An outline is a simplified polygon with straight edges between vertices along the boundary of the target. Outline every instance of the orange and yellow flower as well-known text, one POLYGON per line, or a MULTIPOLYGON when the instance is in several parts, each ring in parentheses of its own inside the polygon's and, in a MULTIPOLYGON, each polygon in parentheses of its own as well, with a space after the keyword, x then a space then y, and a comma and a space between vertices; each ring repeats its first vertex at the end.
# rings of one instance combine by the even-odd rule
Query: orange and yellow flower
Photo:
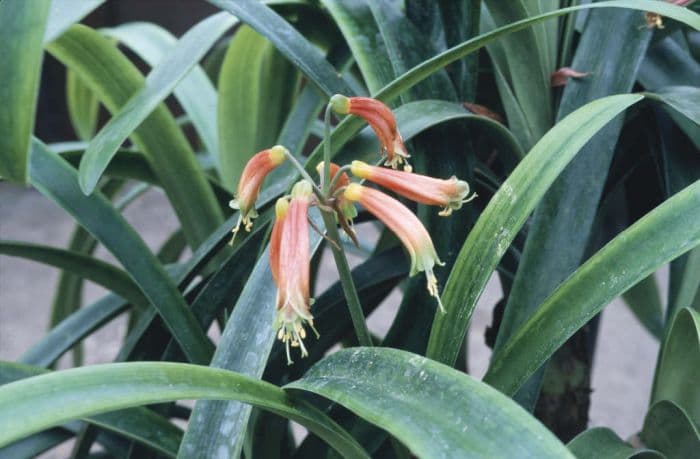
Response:
POLYGON ((235 235, 243 224, 246 231, 251 231, 253 224, 253 219, 258 216, 255 207, 255 203, 258 197, 263 181, 270 172, 285 161, 288 151, 282 146, 277 145, 269 149, 264 150, 256 154, 249 160, 244 169, 238 184, 237 191, 234 199, 230 201, 229 206, 240 211, 238 222, 232 231, 235 235))
POLYGON ((458 179, 454 176, 447 180, 439 179, 423 175, 398 171, 370 165, 364 162, 355 160, 351 164, 351 172, 354 176, 370 181, 411 200, 428 205, 439 206, 443 208, 438 215, 449 216, 453 211, 461 208, 463 204, 472 200, 477 196, 474 192, 470 197, 470 188, 467 182, 458 179))
POLYGON ((306 336, 305 325, 309 325, 318 336, 313 326, 313 317, 310 312, 311 303, 309 286, 310 270, 310 255, 309 226, 307 215, 312 193, 311 183, 300 181, 292 188, 291 201, 287 204, 278 200, 276 207, 276 221, 270 248, 270 260, 272 274, 278 288, 276 306, 277 310, 274 327, 278 330, 277 337, 285 344, 288 363, 291 364, 290 347, 300 347, 302 357, 309 355, 302 341, 306 336))
POLYGON ((437 254, 429 234, 418 218, 406 207, 397 200, 380 191, 354 183, 345 188, 344 197, 350 201, 358 203, 384 223, 390 230, 394 232, 404 245, 411 258, 410 276, 412 276, 419 272, 425 272, 427 283, 427 288, 431 296, 435 297, 442 312, 444 312, 439 293, 436 278, 433 272, 434 265, 443 265, 437 254))
POLYGON ((382 151, 386 156, 386 165, 396 168, 403 163, 404 170, 410 172, 411 167, 406 161, 410 156, 407 151, 402 138, 398 130, 396 120, 390 108, 383 103, 375 99, 363 97, 347 97, 336 93, 330 100, 333 110, 340 114, 351 114, 363 118, 370 126, 378 137, 382 151))

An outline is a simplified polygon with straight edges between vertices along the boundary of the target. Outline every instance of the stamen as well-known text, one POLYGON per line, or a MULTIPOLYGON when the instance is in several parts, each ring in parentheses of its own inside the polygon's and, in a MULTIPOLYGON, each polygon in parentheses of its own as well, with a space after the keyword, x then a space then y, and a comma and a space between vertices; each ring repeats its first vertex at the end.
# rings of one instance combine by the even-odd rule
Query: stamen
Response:
POLYGON ((440 295, 437 284, 437 280, 434 274, 430 271, 426 271, 427 285, 427 289, 430 295, 434 297, 437 301, 440 309, 443 314, 445 314, 446 310, 441 302, 440 295))

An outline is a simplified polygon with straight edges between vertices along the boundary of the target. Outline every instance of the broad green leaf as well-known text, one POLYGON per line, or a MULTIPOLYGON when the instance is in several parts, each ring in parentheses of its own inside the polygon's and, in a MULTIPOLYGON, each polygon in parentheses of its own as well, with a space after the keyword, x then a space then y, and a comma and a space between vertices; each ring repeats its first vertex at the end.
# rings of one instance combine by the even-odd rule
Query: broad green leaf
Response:
POLYGON ((284 56, 328 96, 336 93, 353 94, 349 85, 328 61, 324 59, 319 49, 315 47, 302 35, 287 22, 267 6, 254 0, 207 0, 212 4, 229 12, 248 25, 270 41, 284 56))
POLYGON ((176 287, 161 265, 142 240, 100 192, 86 197, 80 190, 76 171, 58 156, 51 152, 40 142, 35 140, 33 146, 30 168, 31 183, 41 192, 66 210, 116 257, 139 286, 149 301, 159 312, 189 358, 195 362, 208 362, 212 350, 210 342, 194 318, 176 287))
POLYGON ((130 278, 128 274, 115 266, 100 260, 81 253, 46 246, 15 241, 0 241, 0 254, 28 259, 59 268, 80 276, 102 286, 136 305, 143 306, 147 305, 148 301, 136 283, 130 278))
POLYGON ((128 303, 123 299, 115 295, 110 294, 95 302, 78 310, 60 322, 54 327, 26 352, 22 356, 19 361, 26 364, 44 367, 52 366, 60 357, 83 339, 102 326, 107 323, 127 309, 128 303))
POLYGON ((218 106, 218 128, 222 177, 224 184, 231 189, 235 189, 244 168, 250 158, 257 152, 273 145, 279 134, 285 118, 290 108, 297 82, 297 74, 293 66, 262 36, 248 26, 242 26, 234 35, 223 61, 218 82, 219 93, 218 106))
POLYGON ((352 438, 321 412, 303 402, 295 402, 281 389, 270 384, 228 371, 188 364, 166 363, 152 363, 109 364, 78 368, 41 375, 0 386, 0 446, 46 428, 73 419, 136 406, 182 399, 212 399, 237 400, 255 405, 298 422, 327 441, 346 457, 368 457, 352 438))
MULTIPOLYGON (((534 213, 521 259, 498 333, 495 350, 499 349, 558 285, 579 266, 583 259, 618 138, 624 122, 623 116, 619 116, 600 128, 557 178, 542 199, 534 213)), ((651 35, 651 31, 639 29, 637 25, 640 17, 639 12, 624 10, 594 10, 589 15, 572 63, 573 68, 592 72, 591 77, 569 82, 564 89, 557 117, 561 119, 587 103, 604 96, 628 92, 632 89, 638 69, 646 51, 651 35), (600 43, 610 41, 610 45, 601 50, 600 43)), ((540 371, 515 399, 532 409, 539 393, 540 371)))
MULTIPOLYGON (((218 142, 216 130, 217 121, 216 117, 217 93, 212 83, 200 66, 195 63, 190 70, 177 84, 174 89, 174 94, 178 101, 189 118, 204 146, 214 159, 215 165, 219 164, 218 142)), ((177 39, 165 29, 153 23, 137 22, 99 30, 104 34, 118 40, 145 61, 154 69, 167 59, 170 54, 174 52, 178 45, 177 39)), ((189 61, 186 66, 191 66, 189 61)))
POLYGON ((95 133, 97 125, 99 109, 99 102, 93 93, 80 79, 75 73, 69 69, 66 73, 66 101, 69 117, 74 130, 78 138, 82 140, 89 140, 95 133))
MULTIPOLYGON (((498 45, 504 54, 491 54, 496 58, 501 69, 507 69, 504 73, 505 79, 504 83, 510 88, 522 111, 526 113, 525 119, 527 134, 523 133, 517 138, 537 141, 551 127, 553 120, 550 75, 554 70, 554 64, 551 60, 548 50, 549 46, 546 34, 546 26, 553 21, 536 24, 531 27, 503 38, 498 45)), ((484 6, 493 20, 495 26, 499 27, 525 19, 540 12, 528 9, 528 2, 521 0, 506 2, 495 0, 484 0, 484 6)), ((527 149, 532 144, 525 144, 527 149)))
MULTIPOLYGON (((270 272, 268 247, 257 261, 227 323, 211 363, 211 367, 224 368, 257 379, 261 378, 277 333, 273 328, 276 308, 276 288, 270 272)), ((250 405, 231 401, 200 401, 195 405, 189 426, 182 443, 178 457, 187 458, 200 453, 205 457, 217 454, 233 457, 240 455, 251 409, 250 405)), ((320 238, 317 233, 312 233, 310 241, 312 254, 318 249, 320 238)), ((317 214, 311 217, 318 227, 322 219, 317 214)))
POLYGON ((368 0, 323 0, 323 4, 328 10, 337 24, 350 48, 370 93, 375 93, 396 77, 387 55, 386 46, 371 11, 368 0))
POLYGON ((623 294, 623 299, 630 309, 647 331, 652 334, 656 339, 663 339, 664 319, 663 306, 655 275, 653 272, 652 274, 643 279, 623 294))
POLYGON ((37 0, 32 2, 24 1, 0 1, 0 66, 3 70, 0 75, 0 134, 0 177, 10 180, 26 183, 28 178, 28 168, 31 137, 33 133, 43 51, 41 47, 51 0, 37 0))
POLYGON ((694 457, 700 450, 700 433, 685 411, 673 401, 663 400, 653 404, 645 417, 643 430, 640 435, 643 442, 650 447, 655 449, 664 454, 667 459, 683 459, 694 457))
POLYGON ((79 21, 95 9, 105 2, 105 0, 51 0, 51 5, 48 20, 43 38, 44 45, 54 40, 73 24, 79 21))
POLYGON ((569 450, 579 459, 665 459, 663 455, 648 449, 636 449, 626 443, 621 439, 610 429, 603 427, 597 427, 585 431, 581 433, 568 443, 569 450))
POLYGON ((687 414, 696 427, 700 429, 700 394, 697 384, 700 379, 700 313, 686 308, 678 311, 664 343, 655 376, 654 385, 652 391, 652 404, 664 400, 672 401, 681 407, 687 414))
POLYGON ((493 271, 527 218, 554 180, 592 136, 612 119, 628 107, 642 99, 640 95, 617 95, 596 100, 575 111, 560 122, 543 137, 519 164, 491 200, 470 233, 462 248, 442 294, 442 302, 446 309, 446 314, 436 314, 428 346, 428 356, 439 361, 452 364, 455 360, 464 338, 472 312, 481 293, 493 271))
MULTIPOLYGON (((700 180, 667 200, 619 235, 594 255, 552 293, 525 324, 493 355, 491 365, 483 380, 507 394, 512 394, 572 335, 598 313, 613 299, 667 262, 700 244, 700 227, 696 223, 700 218, 700 180)), ((687 388, 690 397, 698 397, 698 390, 687 388)), ((697 347, 697 326, 685 317, 688 327, 695 327, 697 347)), ((669 398, 658 391, 654 399, 669 398)), ((691 341, 692 334, 689 330, 684 338, 691 341)), ((687 344, 683 349, 686 356, 687 344)), ((695 406, 700 406, 696 399, 695 406)))
MULTIPOLYGON (((100 426, 108 430, 149 446, 169 457, 174 457, 182 435, 182 430, 172 424, 168 420, 152 411, 141 407, 136 407, 118 411, 94 415, 86 419, 89 423, 100 426)), ((50 374, 47 370, 32 366, 0 361, 0 384, 5 384, 43 374, 50 374)), ((73 428, 76 422, 70 422, 62 426, 73 432, 78 433, 81 427, 73 428)))
POLYGON ((34 458, 47 451, 72 438, 75 435, 70 431, 63 428, 54 428, 43 431, 20 440, 0 449, 0 455, 6 459, 23 459, 34 458))
MULTIPOLYGON (((139 151, 143 152, 158 178, 183 226, 189 244, 194 248, 205 239, 223 220, 221 211, 210 188, 184 135, 165 106, 161 105, 133 133, 132 137, 139 151)), ((75 25, 46 47, 50 53, 78 75, 95 94, 110 112, 117 113, 143 85, 143 77, 133 64, 119 51, 112 41, 102 36, 97 32, 85 26, 75 25)))
MULTIPOLYGON (((651 11, 676 20, 692 27, 700 31, 700 15, 678 6, 652 0, 614 0, 581 5, 558 10, 522 20, 497 29, 464 42, 414 67, 394 80, 372 96, 387 103, 392 101, 402 93, 448 65, 466 56, 501 37, 525 28, 542 21, 581 10, 596 8, 627 8, 642 11, 651 11)), ((347 117, 337 127, 331 136, 332 152, 336 152, 358 132, 363 125, 361 121, 352 117, 347 117)), ((306 166, 307 172, 312 173, 316 165, 322 156, 323 145, 319 145, 310 155, 306 166)))
POLYGON ((146 79, 144 86, 129 99, 91 141, 81 161, 79 172, 81 189, 87 194, 93 192, 99 179, 119 147, 170 93, 213 45, 236 21, 227 13, 219 13, 205 19, 190 29, 160 63, 156 65, 146 79))
POLYGON ((511 400, 484 384, 463 373, 415 354, 388 348, 352 348, 335 353, 313 366, 302 379, 289 384, 284 388, 313 392, 335 401, 361 417, 386 430, 410 448, 415 456, 427 458, 457 457, 522 458, 568 458, 573 456, 552 434, 533 417, 511 400))
POLYGON ((689 86, 669 86, 657 89, 657 92, 646 95, 651 99, 661 101, 681 113, 696 124, 700 124, 700 88, 689 86))

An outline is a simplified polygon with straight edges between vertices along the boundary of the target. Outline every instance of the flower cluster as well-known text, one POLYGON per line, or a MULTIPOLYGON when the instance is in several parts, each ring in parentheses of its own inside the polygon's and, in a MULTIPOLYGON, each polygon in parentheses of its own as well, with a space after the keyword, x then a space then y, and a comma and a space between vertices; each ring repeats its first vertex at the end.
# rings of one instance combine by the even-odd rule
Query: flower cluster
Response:
MULTIPOLYGON (((290 348, 299 346, 302 357, 309 354, 303 342, 307 325, 318 335, 313 325, 309 281, 310 276, 309 207, 316 204, 322 211, 335 214, 335 220, 350 237, 356 242, 351 220, 357 215, 356 203, 385 224, 402 242, 411 259, 410 275, 425 272, 428 292, 436 299, 441 311, 445 312, 441 302, 434 267, 442 264, 428 232, 412 211, 398 200, 375 188, 350 181, 347 170, 355 177, 387 189, 402 197, 423 204, 440 207, 439 215, 448 216, 476 197, 466 182, 455 177, 440 179, 414 173, 406 161, 409 157, 392 111, 380 101, 369 98, 334 95, 328 106, 338 113, 359 116, 367 122, 377 135, 388 168, 370 165, 361 161, 352 161, 351 165, 342 167, 333 163, 329 164, 331 182, 326 196, 310 182, 310 177, 301 169, 306 179, 295 184, 290 195, 278 199, 275 208, 275 220, 271 234, 269 255, 272 276, 277 288, 275 328, 279 339, 285 344, 288 362, 292 364, 290 348), (403 165, 403 171, 396 170, 399 165, 403 165)), ((256 154, 244 169, 232 207, 240 210, 240 216, 234 234, 243 226, 249 232, 256 216, 255 202, 265 177, 291 154, 283 147, 276 146, 256 154)), ((324 169, 322 162, 317 169, 321 175, 324 169)))

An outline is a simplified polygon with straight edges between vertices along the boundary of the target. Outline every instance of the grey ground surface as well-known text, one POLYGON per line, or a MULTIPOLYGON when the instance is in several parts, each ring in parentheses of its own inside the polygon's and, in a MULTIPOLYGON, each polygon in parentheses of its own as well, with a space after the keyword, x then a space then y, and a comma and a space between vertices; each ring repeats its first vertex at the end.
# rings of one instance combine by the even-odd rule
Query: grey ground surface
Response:
MULTIPOLYGON (((658 345, 643 329, 620 301, 616 300, 606 308, 602 322, 594 371, 591 416, 591 426, 609 426, 625 439, 641 428, 648 400, 658 345)), ((15 360, 46 332, 53 292, 58 276, 55 269, 22 259, 0 256, 0 360, 15 360)), ((35 191, 0 182, 0 239, 28 241, 59 247, 65 247, 74 225, 70 217, 35 191)), ((152 191, 131 205, 125 216, 152 248, 156 248, 177 225, 175 217, 160 192, 152 191)), ((490 353, 483 340, 484 329, 491 321, 491 308, 501 295, 497 279, 492 278, 475 312, 469 337, 469 363, 472 374, 479 378, 485 372, 490 353)), ((118 319, 86 340, 86 361, 90 364, 108 362, 116 356, 125 328, 124 322, 118 319)), ((385 333, 395 313, 399 295, 395 292, 370 318, 370 328, 381 336, 385 333)), ((331 260, 325 260, 323 266, 325 285, 336 279, 331 260)), ((89 283, 85 298, 88 302, 99 298, 105 291, 89 283)), ((70 448, 66 444, 60 451, 43 457, 65 457, 70 448)), ((114 259, 101 248, 97 253, 99 257, 114 263, 114 259)))

